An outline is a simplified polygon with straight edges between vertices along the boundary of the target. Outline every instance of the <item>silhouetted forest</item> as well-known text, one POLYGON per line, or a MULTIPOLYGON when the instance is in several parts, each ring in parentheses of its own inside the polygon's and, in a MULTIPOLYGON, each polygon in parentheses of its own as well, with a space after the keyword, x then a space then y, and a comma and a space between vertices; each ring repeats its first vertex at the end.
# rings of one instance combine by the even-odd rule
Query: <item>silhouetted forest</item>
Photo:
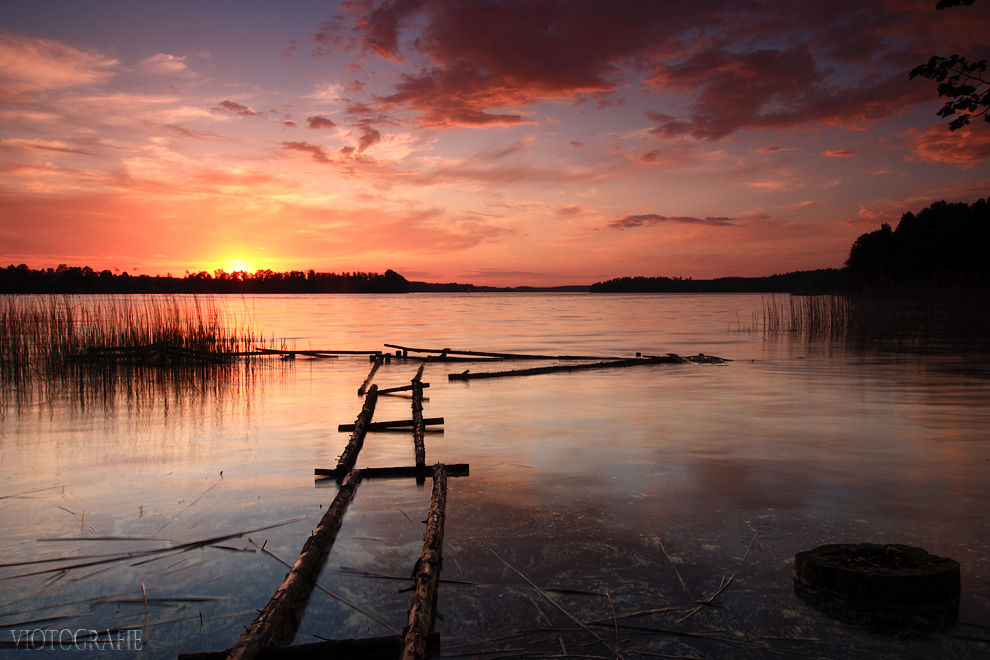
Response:
MULTIPOLYGON (((990 282, 990 201, 982 198, 973 204, 937 202, 917 213, 904 213, 896 229, 885 223, 879 230, 861 235, 853 244, 844 268, 801 271, 756 278, 734 277, 699 279, 675 277, 622 277, 590 285, 592 293, 613 292, 730 293, 820 293, 867 292, 909 295, 912 290, 954 287, 990 282)), ((313 270, 282 272, 260 270, 254 273, 215 271, 212 275, 204 271, 180 277, 116 274, 108 270, 96 272, 92 268, 61 266, 33 271, 23 264, 0 269, 0 293, 53 293, 76 294, 133 293, 247 294, 252 293, 390 293, 456 291, 476 292, 587 291, 589 287, 493 287, 468 284, 435 284, 409 281, 393 270, 379 273, 319 273, 313 270)))
POLYGON ((812 293, 866 292, 907 295, 913 290, 943 289, 987 281, 990 274, 990 203, 986 198, 972 204, 937 202, 917 213, 906 212, 895 230, 885 223, 879 230, 861 235, 853 244, 843 269, 824 269, 753 278, 728 277, 707 280, 673 277, 624 277, 594 284, 591 292, 727 292, 812 293))
POLYGON ((763 277, 748 278, 742 277, 725 277, 713 279, 698 279, 675 277, 626 277, 613 279, 593 284, 590 289, 592 293, 627 292, 631 293, 650 292, 677 293, 746 293, 750 292, 773 293, 803 292, 808 293, 833 292, 841 286, 843 272, 839 269, 821 269, 812 271, 800 271, 763 277))
POLYGON ((131 276, 126 272, 116 274, 108 270, 97 272, 88 267, 70 267, 63 264, 53 269, 32 270, 22 264, 0 269, 0 293, 115 294, 153 293, 190 294, 309 293, 404 293, 409 291, 410 283, 395 271, 387 270, 385 274, 360 272, 342 273, 320 273, 313 270, 282 272, 260 270, 254 273, 215 271, 212 275, 205 271, 190 273, 182 278, 167 276, 131 276))
POLYGON ((879 230, 861 235, 852 245, 845 269, 847 286, 856 289, 880 286, 951 285, 957 282, 985 278, 990 270, 990 201, 982 198, 973 204, 937 202, 916 214, 908 212, 903 215, 896 229, 885 223, 879 230))

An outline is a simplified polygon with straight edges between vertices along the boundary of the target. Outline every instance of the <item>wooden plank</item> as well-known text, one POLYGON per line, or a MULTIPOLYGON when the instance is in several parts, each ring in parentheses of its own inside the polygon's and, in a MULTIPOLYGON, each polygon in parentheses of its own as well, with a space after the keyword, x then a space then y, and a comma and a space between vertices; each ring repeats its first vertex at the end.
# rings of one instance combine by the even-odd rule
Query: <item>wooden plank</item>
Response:
MULTIPOLYGON (((410 391, 413 389, 413 385, 407 385, 405 386, 401 386, 390 388, 383 389, 379 389, 379 394, 389 394, 399 392, 410 391)), ((427 383, 422 383, 422 388, 429 388, 431 384, 427 383)))
MULTIPOLYGON (((376 431, 395 428, 415 427, 415 420, 395 420, 391 421, 375 422, 366 424, 366 431, 376 431)), ((425 425, 439 425, 444 424, 444 417, 428 418, 422 420, 425 425)), ((342 424, 338 426, 338 432, 345 432, 354 431, 356 426, 355 424, 342 424)))
POLYGON ((417 467, 425 467, 426 463, 425 440, 425 433, 427 421, 423 416, 423 388, 421 384, 414 381, 413 386, 413 397, 412 401, 413 421, 413 434, 415 462, 417 467))
POLYGON ((371 423, 378 396, 377 385, 372 385, 366 396, 364 405, 354 425, 354 429, 344 450, 338 460, 337 468, 345 472, 353 469, 364 440, 367 430, 367 425, 371 423))
MULTIPOLYGON (((283 646, 267 646, 258 655, 259 660, 321 660, 325 658, 333 658, 337 660, 394 660, 402 650, 403 638, 400 634, 380 637, 334 640, 283 646)), ((225 660, 228 656, 228 650, 180 653, 179 660, 225 660)), ((440 633, 432 633, 428 642, 428 651, 435 654, 440 650, 440 633)))
MULTIPOLYGON (((429 477, 433 474, 434 466, 402 466, 404 467, 366 468, 361 469, 363 480, 375 479, 402 478, 414 477, 421 478, 429 477)), ((445 464, 445 468, 448 477, 465 477, 470 475, 469 464, 445 464)), ((315 469, 315 475, 327 479, 344 476, 344 472, 334 469, 319 469, 315 469)))
POLYGON ((672 354, 668 356, 649 358, 642 358, 574 365, 558 365, 526 369, 491 372, 480 372, 472 373, 468 371, 461 373, 454 373, 448 374, 448 380, 467 380, 521 376, 600 369, 629 367, 650 364, 678 363, 682 361, 672 354))
POLYGON ((413 389, 413 396, 411 405, 413 418, 413 432, 415 463, 418 468, 425 468, 426 463, 425 442, 425 428, 427 423, 423 416, 423 389, 422 378, 426 363, 422 363, 410 384, 413 389))
POLYGON ((432 633, 435 619, 439 577, 442 567, 442 551, 446 497, 447 493, 447 475, 443 464, 438 463, 434 469, 432 495, 422 553, 413 572, 415 579, 412 600, 408 616, 408 623, 404 633, 404 647, 400 660, 422 660, 427 657, 428 636, 432 633))
POLYGON ((313 533, 306 541, 298 558, 286 576, 282 584, 227 655, 232 660, 252 660, 258 657, 305 587, 313 581, 320 566, 320 559, 332 544, 340 527, 347 508, 362 478, 361 471, 350 471, 343 481, 336 496, 313 533))
POLYGON ((433 362, 439 363, 442 362, 450 362, 454 363, 463 362, 473 363, 482 362, 501 362, 506 361, 502 358, 488 357, 461 357, 445 355, 444 356, 436 355, 429 355, 425 356, 408 356, 402 359, 410 361, 433 362))
POLYGON ((449 349, 434 349, 406 347, 392 344, 383 344, 388 347, 400 349, 404 352, 430 353, 445 356, 472 356, 505 359, 543 359, 566 360, 627 360, 627 357, 584 356, 572 356, 566 355, 558 356, 523 354, 501 353, 473 351, 461 351, 449 349))
POLYGON ((358 390, 358 396, 364 395, 376 372, 382 365, 386 359, 382 356, 378 356, 375 360, 374 364, 369 374, 358 390))
POLYGON ((258 347, 255 350, 260 353, 275 354, 288 354, 292 353, 301 354, 336 354, 359 355, 381 355, 382 351, 378 350, 368 351, 342 350, 323 350, 309 349, 305 351, 295 350, 289 350, 269 349, 258 347))

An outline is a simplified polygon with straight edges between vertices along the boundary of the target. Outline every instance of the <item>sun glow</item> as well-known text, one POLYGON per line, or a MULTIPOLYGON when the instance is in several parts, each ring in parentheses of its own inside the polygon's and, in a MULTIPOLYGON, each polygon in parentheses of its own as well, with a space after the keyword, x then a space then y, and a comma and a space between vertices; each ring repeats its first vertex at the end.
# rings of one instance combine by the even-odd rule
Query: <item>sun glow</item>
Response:
POLYGON ((251 274, 264 267, 253 260, 245 259, 229 259, 225 260, 217 260, 214 270, 222 270, 228 273, 243 272, 251 274))

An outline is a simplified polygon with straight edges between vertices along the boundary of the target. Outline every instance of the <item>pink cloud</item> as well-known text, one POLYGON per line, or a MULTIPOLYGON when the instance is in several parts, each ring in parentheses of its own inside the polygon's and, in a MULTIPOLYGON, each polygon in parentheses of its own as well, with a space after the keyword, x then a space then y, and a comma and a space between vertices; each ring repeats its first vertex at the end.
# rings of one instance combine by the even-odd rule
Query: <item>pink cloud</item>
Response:
POLYGON ((714 226, 733 226, 737 224, 734 218, 720 217, 708 217, 703 219, 699 218, 680 216, 665 216, 654 214, 644 214, 640 215, 627 215, 610 221, 597 229, 605 229, 622 231, 639 227, 648 227, 667 223, 678 224, 692 224, 714 226))
POLYGON ((855 217, 846 219, 839 222, 840 225, 851 227, 856 227, 869 226, 877 228, 884 223, 890 224, 895 227, 900 218, 901 214, 890 210, 878 210, 861 208, 855 217))
POLYGON ((316 162, 325 163, 329 163, 333 162, 327 155, 325 151, 321 146, 304 142, 290 141, 292 142, 281 142, 282 150, 296 151, 310 154, 316 162))
POLYGON ((256 116, 260 117, 265 116, 265 113, 253 111, 248 107, 236 102, 228 100, 220 102, 215 110, 223 110, 235 113, 239 116, 256 116))
POLYGON ((110 79, 119 62, 99 53, 83 51, 62 43, 45 39, 39 39, 0 30, 0 99, 13 100, 23 94, 85 86, 103 83, 110 79))
MULTIPOLYGON (((625 84, 645 78, 656 92, 673 92, 692 100, 686 116, 656 116, 654 133, 662 138, 684 135, 715 141, 747 128, 788 128, 813 123, 854 127, 882 120, 930 99, 931 90, 908 81, 906 72, 921 50, 944 45, 950 35, 917 18, 918 11, 906 11, 879 0, 797 3, 776 7, 719 0, 709 3, 647 3, 631 0, 604 3, 593 0, 514 0, 453 3, 440 0, 386 0, 349 4, 348 10, 324 25, 317 40, 356 47, 397 64, 415 56, 425 64, 401 75, 393 90, 376 101, 383 108, 408 108, 416 111, 420 122, 432 127, 514 125, 528 120, 517 110, 542 100, 592 101, 600 107, 623 104, 625 84)), ((970 40, 979 40, 978 31, 969 28, 970 40)))
POLYGON ((309 129, 319 130, 322 129, 331 129, 335 127, 336 123, 329 119, 321 116, 312 116, 307 118, 307 124, 309 129))
POLYGON ((365 126, 362 130, 357 151, 360 153, 382 140, 382 134, 377 130, 369 126, 365 126))
POLYGON ((847 157, 855 155, 857 153, 855 151, 848 149, 831 149, 826 151, 821 154, 827 157, 847 157))
POLYGON ((913 141, 914 159, 932 163, 946 163, 966 169, 972 169, 984 164, 990 159, 990 132, 982 125, 966 127, 953 132, 945 125, 932 125, 924 129, 918 128, 909 130, 908 134, 913 141))

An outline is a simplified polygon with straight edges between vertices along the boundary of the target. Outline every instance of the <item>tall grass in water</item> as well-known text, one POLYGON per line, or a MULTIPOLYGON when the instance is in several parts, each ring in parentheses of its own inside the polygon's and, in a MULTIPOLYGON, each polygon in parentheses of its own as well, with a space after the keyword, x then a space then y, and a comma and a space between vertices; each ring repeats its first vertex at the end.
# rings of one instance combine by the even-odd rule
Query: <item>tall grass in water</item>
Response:
POLYGON ((46 296, 0 296, 0 382, 6 403, 12 395, 20 401, 43 390, 47 398, 53 389, 64 389, 70 382, 83 393, 86 385, 101 392, 104 398, 113 394, 121 383, 139 370, 147 381, 147 369, 155 371, 152 381, 180 380, 227 379, 249 364, 244 360, 234 360, 240 354, 251 354, 257 345, 271 347, 273 343, 257 336, 246 319, 239 319, 212 300, 170 296, 118 296, 96 297, 46 296))
POLYGON ((768 339, 790 338, 808 342, 822 342, 883 349, 929 351, 990 350, 990 287, 986 282, 975 281, 950 287, 936 285, 924 286, 913 285, 910 289, 882 288, 850 295, 792 296, 774 296, 763 299, 762 324, 764 337, 768 339))

